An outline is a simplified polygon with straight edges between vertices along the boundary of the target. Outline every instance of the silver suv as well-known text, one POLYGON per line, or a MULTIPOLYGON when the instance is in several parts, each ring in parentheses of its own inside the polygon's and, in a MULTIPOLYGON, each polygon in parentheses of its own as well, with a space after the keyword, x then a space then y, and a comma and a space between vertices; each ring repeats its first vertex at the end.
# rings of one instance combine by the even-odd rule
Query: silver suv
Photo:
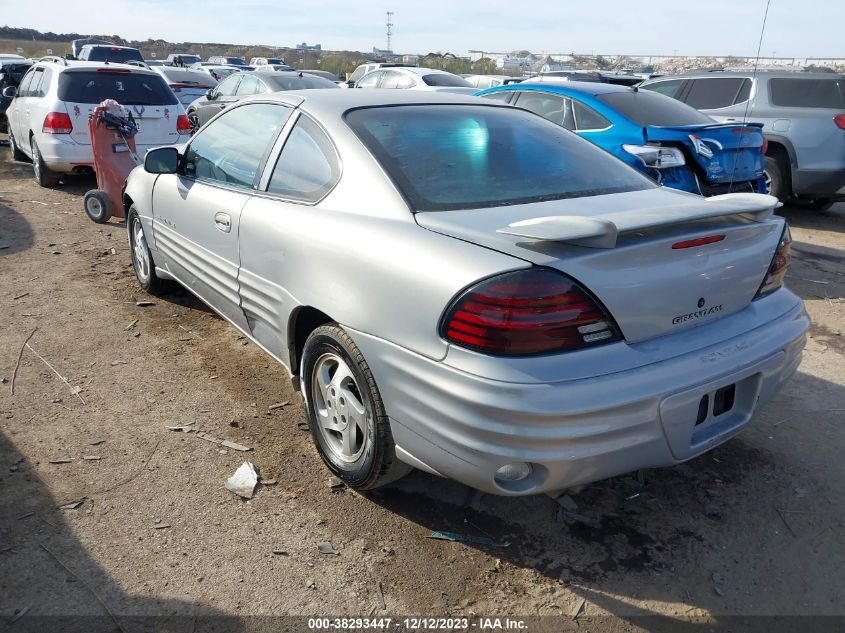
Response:
POLYGON ((699 72, 663 77, 643 82, 640 87, 662 93, 691 105, 721 122, 750 121, 763 123, 763 130, 768 142, 765 171, 769 191, 781 200, 800 199, 813 208, 821 210, 845 198, 845 74, 777 71, 717 71, 699 72))

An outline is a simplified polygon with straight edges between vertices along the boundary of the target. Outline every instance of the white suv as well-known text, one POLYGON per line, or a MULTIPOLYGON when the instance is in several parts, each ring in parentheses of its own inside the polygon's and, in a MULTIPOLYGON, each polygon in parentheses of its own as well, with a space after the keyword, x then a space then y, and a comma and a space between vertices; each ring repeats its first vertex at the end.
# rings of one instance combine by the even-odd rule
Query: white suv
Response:
POLYGON ((88 124, 89 114, 105 99, 114 99, 130 112, 140 130, 135 138, 138 152, 142 157, 149 148, 186 141, 190 134, 190 124, 183 107, 162 77, 151 70, 137 66, 94 62, 70 61, 59 58, 46 58, 33 65, 22 80, 15 97, 7 111, 10 146, 14 160, 32 159, 36 181, 44 187, 57 184, 62 174, 90 173, 93 169, 93 159, 88 124))

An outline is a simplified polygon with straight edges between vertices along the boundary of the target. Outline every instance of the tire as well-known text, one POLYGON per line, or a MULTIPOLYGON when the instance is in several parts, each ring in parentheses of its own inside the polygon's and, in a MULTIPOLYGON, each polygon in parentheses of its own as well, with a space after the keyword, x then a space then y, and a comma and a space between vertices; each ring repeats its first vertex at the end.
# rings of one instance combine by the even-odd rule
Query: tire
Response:
POLYGON ((200 124, 198 116, 196 112, 192 110, 187 113, 191 128, 191 135, 195 134, 199 128, 200 124))
POLYGON ((8 137, 10 149, 12 160, 17 161, 25 161, 29 159, 24 152, 19 148, 13 135, 10 128, 8 131, 8 137))
POLYGON ((111 200, 104 191, 96 189, 87 192, 84 197, 84 209, 89 218, 96 223, 105 223, 112 217, 111 200))
POLYGON ((766 181, 767 193, 777 198, 782 202, 786 202, 791 196, 785 175, 785 171, 782 164, 777 158, 770 156, 766 156, 765 159, 764 173, 766 181))
POLYGON ((59 177, 46 166, 34 137, 31 141, 33 169, 36 182, 42 187, 51 187, 56 186, 59 182, 59 177))
POLYGON ((317 327, 309 336, 304 346, 302 365, 302 387, 312 438, 321 457, 331 472, 352 488, 359 490, 370 490, 393 482, 410 472, 412 468, 397 459, 389 421, 378 389, 369 367, 361 352, 346 332, 337 323, 317 327))
POLYGON ((133 204, 129 211, 126 224, 128 230, 130 250, 133 267, 137 279, 141 287, 150 294, 160 293, 164 285, 163 281, 155 274, 155 264, 145 238, 143 227, 138 213, 133 204))

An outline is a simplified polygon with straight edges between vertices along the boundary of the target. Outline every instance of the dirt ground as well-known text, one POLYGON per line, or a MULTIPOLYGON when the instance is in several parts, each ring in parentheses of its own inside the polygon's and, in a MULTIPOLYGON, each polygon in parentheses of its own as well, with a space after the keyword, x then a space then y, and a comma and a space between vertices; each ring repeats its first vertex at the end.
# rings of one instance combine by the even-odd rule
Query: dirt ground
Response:
POLYGON ((564 520, 557 502, 546 496, 512 499, 477 494, 461 485, 417 472, 391 487, 368 495, 330 490, 328 475, 302 427, 305 413, 282 368, 183 290, 161 297, 146 297, 133 278, 124 224, 95 225, 82 212, 82 196, 94 180, 74 178, 53 191, 35 186, 29 164, 10 162, 8 148, 0 148, 0 443, 0 630, 65 631, 83 620, 45 620, 42 616, 92 616, 80 630, 198 630, 197 618, 217 614, 236 626, 270 615, 375 616, 386 615, 553 616, 554 630, 658 630, 654 615, 704 631, 726 622, 738 630, 754 616, 845 615, 845 426, 845 204, 825 213, 784 208, 793 226, 794 258, 787 283, 804 298, 814 323, 799 374, 738 438, 687 464, 597 483, 572 498, 592 525, 564 520), (267 481, 249 502, 223 489, 225 481, 248 458, 267 481), (242 453, 166 427, 184 425, 255 449, 242 453), (495 544, 471 545, 427 538, 435 529, 493 538, 495 544), (14 396, 10 388, 21 345, 34 330, 17 371, 14 396), (317 543, 328 540, 340 555, 320 554, 317 543), (138 308, 135 300, 152 300, 154 305, 138 308))

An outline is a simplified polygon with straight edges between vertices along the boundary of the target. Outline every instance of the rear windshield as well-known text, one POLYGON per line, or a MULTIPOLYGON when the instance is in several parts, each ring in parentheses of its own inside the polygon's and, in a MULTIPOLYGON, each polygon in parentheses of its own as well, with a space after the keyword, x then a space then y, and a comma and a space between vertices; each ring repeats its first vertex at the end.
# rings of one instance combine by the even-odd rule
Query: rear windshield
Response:
POLYGON ((227 57, 223 58, 227 64, 234 65, 246 65, 246 62, 240 58, 232 57, 227 57))
POLYGON ((829 78, 787 78, 770 80, 771 101, 773 105, 779 106, 812 108, 845 109, 845 80, 833 77, 829 78))
POLYGON ((495 106, 417 105, 357 109, 346 114, 346 121, 373 154, 403 193, 412 208, 419 211, 435 211, 492 207, 649 189, 657 185, 631 167, 578 136, 526 111, 495 106))
POLYGON ((144 61, 141 53, 136 49, 132 49, 116 48, 104 46, 90 48, 87 58, 88 61, 107 61, 117 63, 123 63, 129 61, 144 61))
POLYGON ((713 124, 714 120, 708 116, 681 102, 661 94, 645 90, 630 91, 601 94, 597 98, 611 106, 626 118, 640 125, 667 126, 679 126, 709 124, 713 124))
POLYGON ((450 87, 474 87, 469 82, 462 78, 454 75, 446 74, 436 74, 432 73, 422 77, 423 82, 429 86, 450 87))
POLYGON ((173 93, 160 76, 128 72, 80 71, 82 72, 64 72, 59 75, 58 98, 62 101, 74 103, 98 104, 107 99, 113 99, 122 105, 175 105, 177 101, 173 93))
POLYGON ((262 79, 275 90, 291 90, 308 89, 331 88, 336 89, 340 87, 335 83, 319 77, 311 76, 300 76, 296 73, 281 71, 286 73, 281 76, 270 76, 262 75, 262 79))

